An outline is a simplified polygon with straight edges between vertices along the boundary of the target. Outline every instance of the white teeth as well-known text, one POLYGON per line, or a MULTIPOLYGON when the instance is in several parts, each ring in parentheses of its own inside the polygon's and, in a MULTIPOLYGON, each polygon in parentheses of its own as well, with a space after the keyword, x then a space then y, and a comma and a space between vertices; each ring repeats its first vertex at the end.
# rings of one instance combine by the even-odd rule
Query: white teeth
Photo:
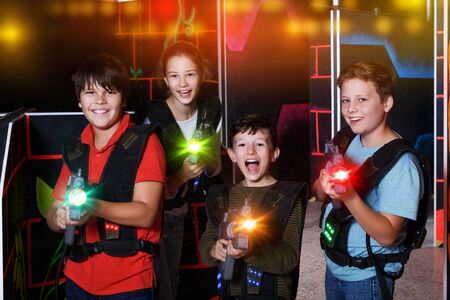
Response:
POLYGON ((250 159, 245 161, 248 163, 254 163, 258 162, 258 161, 254 159, 250 159))
POLYGON ((350 118, 351 121, 359 121, 363 119, 364 118, 358 117, 353 117, 355 118, 350 118))
POLYGON ((104 109, 99 109, 95 110, 92 110, 93 113, 98 114, 104 114, 108 112, 108 110, 104 109))

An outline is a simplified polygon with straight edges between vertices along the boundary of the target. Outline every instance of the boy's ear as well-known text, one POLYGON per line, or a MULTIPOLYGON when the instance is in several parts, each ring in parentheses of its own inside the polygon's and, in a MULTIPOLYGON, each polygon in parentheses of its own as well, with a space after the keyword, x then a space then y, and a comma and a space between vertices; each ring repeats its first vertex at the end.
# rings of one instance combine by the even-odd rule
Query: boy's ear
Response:
POLYGON ((232 148, 227 148, 227 152, 232 162, 234 163, 238 162, 236 160, 236 156, 232 148))
POLYGON ((168 81, 166 77, 164 77, 164 81, 166 85, 167 88, 168 86, 168 81))
POLYGON ((280 150, 277 146, 272 152, 271 162, 273 163, 274 162, 277 160, 280 154, 280 150))
POLYGON ((386 113, 390 111, 392 109, 394 102, 394 100, 392 96, 388 96, 385 101, 384 104, 384 110, 386 113))
POLYGON ((78 101, 78 107, 81 108, 82 108, 81 103, 82 102, 78 101))

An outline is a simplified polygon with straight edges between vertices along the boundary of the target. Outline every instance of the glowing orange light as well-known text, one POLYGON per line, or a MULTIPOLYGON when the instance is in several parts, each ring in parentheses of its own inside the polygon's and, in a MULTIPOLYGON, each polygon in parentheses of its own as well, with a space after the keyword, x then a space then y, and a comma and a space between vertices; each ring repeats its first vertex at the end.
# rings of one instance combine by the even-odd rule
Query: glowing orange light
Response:
POLYGON ((406 21, 405 28, 406 31, 413 34, 420 32, 423 28, 423 25, 419 20, 415 19, 410 19, 406 21))
POLYGON ((15 24, 7 24, 3 26, 0 26, 0 40, 2 40, 8 44, 13 45, 13 44, 17 44, 20 40, 22 36, 22 33, 19 27, 15 24))
POLYGON ((267 2, 263 2, 263 4, 261 7, 262 10, 268 12, 278 12, 284 10, 285 6, 285 4, 281 2, 277 1, 265 1, 267 2))
POLYGON ((64 10, 63 4, 62 3, 58 1, 55 1, 51 3, 49 7, 50 13, 54 15, 55 16, 59 16, 63 14, 64 10))
POLYGON ((114 13, 116 8, 114 4, 112 3, 101 3, 100 8, 100 12, 105 16, 112 16, 114 13))
POLYGON ((131 3, 128 3, 123 5, 123 10, 125 14, 130 15, 134 15, 139 13, 140 12, 140 8, 139 3, 135 2, 131 3))
POLYGON ((375 25, 375 29, 378 33, 382 34, 386 34, 392 31, 392 21, 385 17, 379 17, 376 22, 375 25))
POLYGON ((396 0, 392 2, 394 6, 400 9, 412 11, 415 10, 425 9, 425 1, 421 0, 407 0, 409 1, 401 0, 396 0))
POLYGON ((306 30, 305 28, 305 24, 304 23, 302 27, 302 25, 299 21, 295 20, 292 20, 288 22, 288 24, 287 28, 289 33, 294 34, 300 33, 303 30, 301 29, 306 30))
POLYGON ((253 231, 254 228, 256 228, 256 220, 251 219, 247 219, 243 221, 241 227, 247 231, 253 231))

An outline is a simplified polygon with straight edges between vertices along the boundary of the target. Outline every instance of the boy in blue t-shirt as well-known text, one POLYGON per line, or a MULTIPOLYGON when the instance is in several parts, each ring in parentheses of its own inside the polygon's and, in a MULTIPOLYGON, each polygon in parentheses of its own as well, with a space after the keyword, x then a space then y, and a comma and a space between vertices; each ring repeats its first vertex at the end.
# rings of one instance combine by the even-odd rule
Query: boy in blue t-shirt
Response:
MULTIPOLYGON (((416 220, 419 201, 423 192, 423 182, 419 164, 415 154, 408 152, 401 156, 392 168, 377 185, 372 188, 364 199, 360 197, 350 182, 346 182, 344 191, 339 189, 328 172, 323 168, 313 186, 313 193, 318 201, 326 201, 330 198, 346 207, 353 216, 349 229, 347 244, 348 255, 352 257, 368 257, 366 242, 366 233, 371 237, 370 241, 372 252, 376 254, 399 253, 402 249, 401 243, 405 236, 407 219, 416 220)), ((360 165, 381 147, 391 141, 401 137, 387 125, 387 117, 394 104, 395 85, 396 77, 395 72, 386 66, 370 62, 360 62, 344 69, 336 82, 341 90, 341 114, 356 136, 351 142, 344 156, 346 164, 356 166, 360 165)), ((327 299, 382 299, 383 295, 375 267, 361 268, 335 263, 325 253, 326 267, 325 284, 327 299)), ((387 273, 395 274, 401 270, 401 263, 387 263, 384 269, 387 273)), ((385 277, 389 293, 393 295, 394 283, 392 279, 385 277)), ((322 224, 322 228, 333 206, 331 201, 326 208, 322 224)))

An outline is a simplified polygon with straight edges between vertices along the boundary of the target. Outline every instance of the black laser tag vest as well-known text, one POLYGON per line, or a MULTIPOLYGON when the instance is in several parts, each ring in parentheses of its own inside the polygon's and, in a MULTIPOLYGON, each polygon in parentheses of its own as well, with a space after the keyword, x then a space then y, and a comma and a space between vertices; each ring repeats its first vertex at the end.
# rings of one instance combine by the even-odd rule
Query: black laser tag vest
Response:
MULTIPOLYGON (((155 126, 142 125, 129 127, 120 137, 109 157, 103 171, 98 185, 89 185, 88 193, 96 198, 112 202, 132 202, 135 178, 149 135, 154 130, 155 126)), ((125 257, 133 255, 140 251, 154 253, 156 246, 147 240, 137 240, 137 228, 132 226, 119 225, 98 217, 98 226, 100 241, 93 243, 86 243, 86 232, 85 225, 76 227, 78 232, 74 245, 70 248, 69 259, 78 262, 82 262, 89 256, 104 252, 111 256, 125 257)), ((73 173, 81 169, 83 178, 88 179, 89 146, 81 143, 78 137, 78 140, 66 143, 63 150, 63 158, 65 163, 73 173)))
MULTIPOLYGON (((363 269, 370 267, 375 266, 377 271, 381 273, 386 277, 397 279, 401 277, 403 270, 412 250, 421 247, 426 234, 427 209, 431 196, 431 185, 429 169, 427 161, 413 148, 409 142, 403 139, 396 139, 383 146, 378 150, 369 158, 353 173, 351 178, 353 187, 363 200, 370 190, 377 185, 395 164, 404 153, 409 152, 415 155, 419 162, 422 173, 424 185, 423 195, 419 202, 418 213, 416 221, 408 220, 406 236, 402 243, 405 248, 403 252, 399 253, 385 254, 372 254, 370 243, 370 238, 366 233, 366 244, 369 257, 352 257, 348 254, 347 247, 348 233, 353 217, 345 205, 338 209, 333 208, 327 218, 325 227, 321 235, 321 246, 324 250, 328 258, 340 266, 351 266, 363 269), (398 275, 394 276, 388 274, 383 270, 386 263, 391 263, 397 262, 402 264, 402 268, 398 275), (326 231, 334 237, 326 239, 326 231)), ((345 127, 336 135, 333 141, 339 148, 341 154, 345 152, 350 143, 356 135, 352 133, 350 127, 345 127)), ((322 224, 323 214, 326 203, 324 203, 320 224, 322 224)))
MULTIPOLYGON (((186 142, 183 134, 164 99, 156 99, 148 102, 145 107, 146 114, 150 124, 154 124, 158 125, 157 132, 166 154, 166 173, 168 177, 173 174, 181 168, 184 161, 190 154, 185 150, 186 142)), ((198 95, 198 113, 196 129, 203 128, 207 128, 205 135, 210 136, 214 135, 221 118, 221 105, 220 101, 216 96, 208 97, 198 95)), ((187 199, 181 198, 178 194, 172 201, 164 201, 164 209, 169 210, 173 208, 178 207, 185 203, 187 199)), ((184 188, 179 188, 180 192, 184 188)))
MULTIPOLYGON (((254 208, 258 215, 264 215, 265 222, 265 239, 255 240, 256 248, 275 242, 281 239, 296 200, 300 197, 303 201, 303 205, 307 206, 308 190, 306 183, 299 182, 277 181, 272 187, 264 196, 258 207, 254 208)), ((208 216, 219 234, 219 228, 225 214, 228 210, 229 205, 228 196, 232 185, 228 184, 223 184, 219 185, 214 185, 209 189, 206 202, 206 207, 208 216)), ((270 273, 264 272, 261 283, 260 296, 272 296, 276 295, 276 275, 270 273)), ((241 272, 241 279, 242 295, 246 295, 247 287, 247 270, 245 262, 241 260, 237 260, 234 274, 241 272)), ((299 271, 297 269, 292 272, 299 271)))

